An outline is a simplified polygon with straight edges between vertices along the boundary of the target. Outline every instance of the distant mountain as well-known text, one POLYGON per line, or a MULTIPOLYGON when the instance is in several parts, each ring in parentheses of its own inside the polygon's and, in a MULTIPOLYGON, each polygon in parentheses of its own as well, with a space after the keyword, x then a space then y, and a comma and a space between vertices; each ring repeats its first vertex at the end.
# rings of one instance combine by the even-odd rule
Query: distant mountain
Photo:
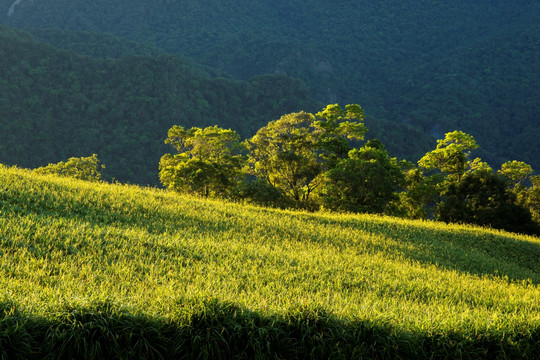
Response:
MULTIPOLYGON (((316 100, 322 103, 360 103, 371 117, 381 121, 409 124, 436 138, 455 128, 475 135, 484 152, 480 155, 494 165, 509 159, 524 160, 540 170, 540 147, 537 140, 540 135, 540 61, 540 2, 525 0, 392 1, 347 0, 336 2, 314 0, 292 1, 278 0, 194 1, 95 0, 91 2, 78 0, 60 1, 0 0, 0 21, 10 26, 31 29, 35 35, 47 28, 109 33, 189 58, 211 69, 212 74, 234 79, 246 80, 261 74, 284 74, 299 78, 304 82, 316 100)), ((72 41, 59 42, 57 37, 53 45, 80 51, 81 46, 72 41)))
POLYGON ((96 152, 107 166, 105 177, 142 184, 157 184, 158 163, 161 156, 170 150, 163 143, 169 128, 174 124, 203 127, 217 124, 223 127, 236 129, 245 137, 252 135, 263 124, 285 113, 302 110, 314 111, 320 106, 309 98, 309 93, 300 81, 283 75, 256 77, 249 81, 234 81, 221 78, 212 78, 173 56, 165 55, 154 57, 129 55, 118 59, 98 59, 79 55, 72 51, 60 50, 36 41, 29 35, 0 26, 0 163, 32 167, 67 159, 72 156, 86 156, 96 152))

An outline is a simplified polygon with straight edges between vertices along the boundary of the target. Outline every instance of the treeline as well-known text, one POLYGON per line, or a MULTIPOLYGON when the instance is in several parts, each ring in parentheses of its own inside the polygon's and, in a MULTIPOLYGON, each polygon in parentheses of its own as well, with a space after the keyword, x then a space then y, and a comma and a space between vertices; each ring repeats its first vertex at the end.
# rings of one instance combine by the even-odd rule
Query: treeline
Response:
MULTIPOLYGON (((501 163, 513 158, 519 158, 539 168, 540 150, 536 140, 540 135, 537 120, 540 113, 539 66, 540 3, 532 1, 432 1, 419 7, 416 1, 342 1, 335 3, 318 0, 294 1, 174 1, 69 1, 21 1, 10 16, 0 16, 0 21, 11 26, 31 28, 43 41, 94 56, 115 57, 124 45, 109 48, 108 53, 99 49, 99 43, 108 44, 109 40, 89 32, 105 32, 190 58, 224 77, 247 80, 256 75, 281 73, 301 79, 315 98, 323 103, 363 101, 369 117, 409 125, 437 138, 456 128, 475 135, 482 144, 482 158, 491 163, 501 163), (83 49, 84 35, 88 36, 88 50, 83 49), (70 36, 69 30, 87 31, 70 36), (52 27, 66 30, 46 30, 52 27)), ((399 138, 399 129, 388 127, 384 141, 394 154, 408 158, 427 149, 419 147, 412 153, 400 153, 401 149, 393 146, 393 138, 399 138)), ((0 0, 0 9, 5 15, 14 1, 0 0)), ((140 53, 147 50, 133 46, 124 51, 140 53)))
POLYGON ((263 127, 252 137, 243 142, 235 131, 214 126, 205 128, 174 126, 169 130, 166 143, 173 146, 177 153, 163 155, 159 165, 159 176, 163 185, 175 191, 195 194, 206 197, 219 197, 271 206, 313 210, 325 209, 337 211, 386 214, 410 218, 433 218, 447 222, 470 223, 523 233, 540 234, 540 176, 533 176, 531 165, 518 161, 507 161, 496 171, 478 157, 472 159, 472 153, 478 146, 473 136, 460 131, 453 131, 437 142, 436 148, 428 152, 415 164, 390 157, 383 144, 375 139, 360 144, 367 130, 362 109, 357 105, 347 105, 344 110, 338 104, 329 106, 315 114, 304 112, 287 114, 263 127))

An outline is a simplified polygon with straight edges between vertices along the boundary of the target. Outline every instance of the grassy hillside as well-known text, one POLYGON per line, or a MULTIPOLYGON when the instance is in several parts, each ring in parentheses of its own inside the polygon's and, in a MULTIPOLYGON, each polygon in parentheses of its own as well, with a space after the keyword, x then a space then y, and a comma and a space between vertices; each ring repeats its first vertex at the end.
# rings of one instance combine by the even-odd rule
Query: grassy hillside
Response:
POLYGON ((159 190, 121 185, 96 184, 62 178, 38 176, 28 171, 0 166, 0 346, 3 356, 85 358, 97 357, 190 358, 443 358, 534 358, 540 349, 540 239, 470 227, 401 220, 383 217, 297 213, 189 198, 159 190))

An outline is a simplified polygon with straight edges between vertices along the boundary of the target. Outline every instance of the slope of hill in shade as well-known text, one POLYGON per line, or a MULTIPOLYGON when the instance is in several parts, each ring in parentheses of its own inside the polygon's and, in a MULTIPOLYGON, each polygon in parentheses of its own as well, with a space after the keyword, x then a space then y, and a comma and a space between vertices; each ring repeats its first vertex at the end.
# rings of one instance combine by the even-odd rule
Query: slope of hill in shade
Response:
POLYGON ((46 355, 65 358, 92 357, 97 358, 138 356, 171 358, 201 356, 205 358, 301 358, 310 353, 317 358, 360 358, 449 359, 534 358, 540 349, 540 239, 476 228, 362 215, 311 214, 267 209, 179 196, 166 191, 123 185, 95 184, 63 178, 38 176, 26 170, 0 166, 0 341, 4 353, 10 357, 37 358, 46 355))
MULTIPOLYGON (((456 129, 471 133, 479 140, 484 150, 482 157, 494 166, 507 160, 518 159, 540 168, 540 148, 538 144, 540 108, 540 91, 536 85, 540 82, 540 2, 524 0, 468 1, 390 1, 345 0, 338 3, 318 0, 296 1, 153 1, 138 0, 126 1, 24 1, 0 0, 0 23, 23 28, 57 28, 111 33, 124 38, 152 44, 173 53, 181 54, 212 68, 215 73, 238 79, 269 73, 283 73, 302 79, 316 99, 324 103, 360 103, 369 115, 381 120, 410 124, 435 137, 456 129)), ((67 48, 77 45, 63 40, 67 48)))
POLYGON ((86 156, 96 152, 107 166, 105 177, 142 184, 156 184, 159 158, 169 150, 163 143, 169 128, 176 124, 189 127, 218 125, 236 129, 244 136, 250 136, 263 124, 288 112, 307 110, 314 111, 319 107, 309 96, 308 92, 300 81, 283 75, 265 75, 244 82, 210 77, 203 71, 184 62, 177 57, 164 54, 154 57, 130 55, 116 59, 96 59, 69 51, 60 50, 36 41, 28 34, 0 27, 0 162, 28 167, 41 166, 64 160, 72 156, 86 156))
MULTIPOLYGON (((323 107, 311 99, 309 92, 301 81, 282 75, 266 75, 255 77, 248 81, 238 81, 211 77, 204 68, 187 63, 179 58, 156 51, 155 56, 142 56, 149 48, 103 34, 69 33, 69 39, 80 46, 84 39, 97 39, 101 41, 88 46, 87 53, 97 57, 81 56, 71 51, 61 50, 39 42, 27 33, 0 27, 0 162, 28 167, 41 166, 65 160, 73 156, 86 156, 96 152, 106 165, 105 177, 134 183, 157 185, 158 159, 169 150, 163 143, 169 128, 174 125, 205 127, 215 125, 236 130, 244 137, 249 137, 268 122, 288 113, 301 110, 318 111, 323 107)), ((371 133, 389 144, 388 149, 396 156, 417 158, 432 146, 432 139, 410 126, 394 126, 388 122, 372 120, 369 124, 371 133), (411 145, 410 138, 417 139, 411 145)), ((57 37, 58 31, 51 31, 40 35, 57 37)))

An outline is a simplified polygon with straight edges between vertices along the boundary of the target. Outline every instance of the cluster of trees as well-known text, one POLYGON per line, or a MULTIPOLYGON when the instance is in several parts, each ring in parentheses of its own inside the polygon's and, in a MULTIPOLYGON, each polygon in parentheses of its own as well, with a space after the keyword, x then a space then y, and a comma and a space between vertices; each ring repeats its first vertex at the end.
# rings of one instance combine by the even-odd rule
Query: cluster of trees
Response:
POLYGON ((342 108, 335 103, 315 114, 304 112, 291 113, 269 123, 249 139, 243 141, 235 131, 222 129, 217 126, 186 129, 180 126, 171 127, 165 142, 175 147, 176 153, 163 155, 159 164, 159 176, 163 185, 175 191, 247 201, 266 205, 314 210, 321 209, 350 212, 380 213, 412 218, 434 218, 448 222, 467 222, 524 233, 539 233, 540 176, 532 176, 533 170, 529 165, 518 161, 505 162, 497 172, 479 158, 471 159, 471 153, 479 147, 472 136, 460 131, 448 132, 444 139, 438 140, 437 148, 427 153, 415 164, 390 157, 383 144, 375 139, 362 143, 367 132, 361 107, 354 104, 342 108))
POLYGON ((472 151, 478 149, 478 145, 471 135, 458 131, 454 131, 446 134, 444 139, 438 140, 436 149, 429 152, 419 160, 417 168, 412 168, 405 172, 406 180, 406 190, 400 193, 400 212, 406 216, 423 218, 428 217, 430 213, 438 219, 448 222, 456 222, 471 223, 518 232, 540 234, 538 211, 540 207, 540 176, 532 176, 533 172, 531 166, 521 161, 509 161, 504 163, 498 171, 494 171, 490 166, 479 158, 470 159, 472 151))
POLYGON ((71 157, 65 162, 62 161, 54 164, 50 164, 44 167, 40 167, 33 170, 35 172, 39 174, 50 174, 63 177, 69 177, 82 180, 97 182, 101 180, 102 176, 101 172, 105 167, 100 161, 97 154, 93 154, 92 156, 86 157, 71 157))

